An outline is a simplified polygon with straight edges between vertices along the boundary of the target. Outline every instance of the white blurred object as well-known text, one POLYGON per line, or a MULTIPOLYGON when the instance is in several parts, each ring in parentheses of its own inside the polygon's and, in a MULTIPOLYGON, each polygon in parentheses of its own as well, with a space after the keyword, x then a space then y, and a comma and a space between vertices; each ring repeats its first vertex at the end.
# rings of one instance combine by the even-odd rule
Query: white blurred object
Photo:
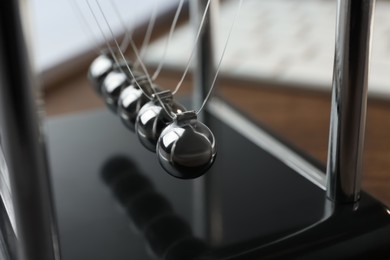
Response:
MULTIPOLYGON (((336 11, 336 0, 245 0, 238 20, 233 32, 223 63, 221 72, 236 77, 271 82, 291 86, 296 86, 327 90, 331 90, 334 56, 336 11)), ((371 67, 369 79, 369 95, 389 99, 390 97, 390 1, 377 1, 374 25, 371 67)), ((188 24, 177 30, 174 35, 167 56, 166 67, 177 69, 182 69, 187 61, 193 45, 194 31, 188 24)), ((221 51, 237 7, 237 1, 230 0, 221 3, 217 32, 218 50, 221 51)), ((150 46, 146 58, 148 64, 157 64, 162 55, 162 52, 166 38, 163 38, 150 46)))
MULTIPOLYGON (((32 29, 34 48, 34 56, 37 69, 40 72, 45 72, 53 70, 53 68, 62 69, 61 65, 73 63, 71 61, 91 51, 96 47, 96 39, 100 44, 104 43, 104 39, 99 30, 87 6, 86 1, 72 0, 58 0, 54 1, 46 0, 34 0, 30 2, 32 18, 32 29), (73 7, 71 1, 77 2, 77 5, 87 21, 89 26, 85 26, 75 9, 73 7), (85 30, 91 29, 93 37, 85 30)), ((180 0, 112 0, 118 8, 123 18, 128 25, 129 30, 136 28, 142 24, 148 22, 156 1, 158 2, 158 12, 163 13, 177 5, 180 0)), ((120 35, 125 32, 109 1, 99 1, 103 8, 113 30, 116 35, 120 35)), ((107 37, 110 37, 108 29, 97 8, 96 9, 96 15, 101 18, 101 25, 106 33, 107 37)), ((96 7, 95 1, 90 1, 91 5, 96 7)))

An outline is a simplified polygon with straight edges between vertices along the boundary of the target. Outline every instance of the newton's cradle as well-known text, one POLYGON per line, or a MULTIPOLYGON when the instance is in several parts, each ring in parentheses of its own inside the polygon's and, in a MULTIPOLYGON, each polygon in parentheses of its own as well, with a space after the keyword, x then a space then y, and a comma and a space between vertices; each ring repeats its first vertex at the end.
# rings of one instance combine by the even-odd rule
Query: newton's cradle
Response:
POLYGON ((127 61, 113 44, 101 52, 90 66, 89 76, 91 84, 108 105, 108 109, 52 119, 43 128, 34 91, 36 79, 31 72, 23 16, 23 1, 1 1, 0 8, 0 93, 1 144, 9 174, 11 200, 5 200, 2 189, 0 233, 0 259, 52 260, 61 258, 70 260, 143 259, 187 260, 194 259, 347 259, 390 255, 390 210, 360 189, 362 152, 364 137, 370 45, 374 0, 339 0, 337 4, 337 21, 328 163, 322 165, 299 151, 244 115, 218 96, 208 99, 216 71, 212 43, 213 15, 216 1, 190 0, 191 18, 195 28, 202 28, 195 51, 196 66, 193 72, 195 93, 192 98, 177 100, 172 92, 155 85, 144 69, 133 69, 137 61, 127 61), (44 128, 51 129, 46 135, 44 128))

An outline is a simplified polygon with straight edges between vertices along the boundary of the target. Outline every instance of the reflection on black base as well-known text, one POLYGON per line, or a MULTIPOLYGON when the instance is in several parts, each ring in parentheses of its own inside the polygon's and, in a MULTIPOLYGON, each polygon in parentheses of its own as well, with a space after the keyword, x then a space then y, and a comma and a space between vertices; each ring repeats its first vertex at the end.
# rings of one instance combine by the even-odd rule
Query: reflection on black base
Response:
POLYGON ((371 256, 373 252, 389 253, 390 247, 390 214, 380 203, 363 192, 360 205, 333 205, 326 200, 324 191, 319 188, 220 120, 210 115, 208 123, 219 143, 219 157, 207 174, 200 179, 207 189, 193 189, 197 181, 186 181, 173 178, 165 173, 159 165, 155 154, 145 150, 139 143, 137 136, 129 132, 114 115, 105 111, 53 120, 50 124, 49 147, 64 260, 99 260, 162 259, 166 260, 211 259, 289 259, 346 258, 366 255, 371 256), (210 227, 212 232, 216 231, 218 240, 196 237, 199 227, 193 223, 199 223, 210 227), (196 207, 192 206, 199 197, 202 202, 196 207), (149 248, 153 255, 146 253, 145 244, 149 248), (114 206, 119 202, 120 210, 114 206), (128 228, 130 222, 133 230, 128 228))
POLYGON ((114 194, 126 211, 132 222, 139 232, 143 234, 147 242, 147 247, 160 259, 168 260, 215 259, 309 259, 321 257, 333 257, 337 255, 344 259, 348 258, 382 256, 390 256, 390 250, 386 238, 390 233, 390 211, 365 194, 364 193, 359 204, 337 205, 325 199, 324 217, 316 223, 297 232, 291 231, 275 236, 227 247, 216 247, 211 250, 212 246, 193 236, 191 229, 187 222, 175 214, 170 202, 161 194, 156 191, 151 180, 142 173, 131 160, 122 155, 110 159, 103 167, 102 176, 106 183, 111 187, 114 194), (354 247, 361 243, 365 245, 363 250, 354 247), (371 245, 365 243, 371 240, 371 245))
POLYGON ((143 234, 147 242, 147 245, 155 255, 161 259, 172 260, 189 260, 198 258, 207 251, 207 245, 193 236, 191 228, 187 222, 175 214, 174 210, 166 198, 161 194, 156 191, 151 181, 143 174, 139 170, 131 160, 123 156, 112 157, 103 167, 102 172, 102 177, 107 184, 111 187, 113 192, 118 200, 125 209, 134 226, 143 234))

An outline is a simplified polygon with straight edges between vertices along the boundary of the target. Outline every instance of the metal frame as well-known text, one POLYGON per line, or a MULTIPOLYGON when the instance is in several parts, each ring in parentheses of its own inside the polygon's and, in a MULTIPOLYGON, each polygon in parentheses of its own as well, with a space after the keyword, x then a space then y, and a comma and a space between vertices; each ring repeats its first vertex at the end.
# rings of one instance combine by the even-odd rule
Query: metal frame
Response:
MULTIPOLYGON (((363 148, 365 127, 367 96, 368 74, 372 25, 373 21, 373 11, 375 4, 375 0, 338 0, 335 56, 329 143, 329 150, 327 168, 327 196, 333 201, 339 203, 352 203, 358 201, 360 192, 363 148)), ((208 91, 215 69, 214 64, 214 52, 212 35, 215 8, 212 8, 207 17, 197 50, 197 59, 194 71, 194 95, 193 102, 195 106, 201 104, 208 91)), ((206 0, 191 1, 193 24, 197 27, 206 5, 206 0)))
MULTIPOLYGON (((52 260, 60 258, 57 230, 44 140, 36 100, 36 80, 32 73, 21 13, 26 5, 24 1, 1 1, 0 6, 0 44, 0 115, 2 131, 2 140, 9 170, 16 221, 17 237, 4 231, 4 223, 10 226, 5 220, 0 223, 3 231, 0 238, 10 241, 5 243, 8 247, 8 257, 23 260, 52 260)), ((373 13, 376 0, 338 0, 336 42, 328 161, 327 168, 328 181, 327 186, 327 195, 332 203, 354 203, 359 200, 366 110, 368 74, 373 13)), ((207 94, 215 72, 213 42, 213 17, 218 1, 212 2, 200 39, 197 51, 197 61, 194 72, 194 106, 199 107, 207 94)), ((203 226, 203 235, 213 242, 218 241, 218 216, 212 213, 217 211, 217 181, 207 177, 195 184, 195 189, 203 196, 196 198, 195 205, 202 210, 196 211, 203 216, 194 219, 208 219, 209 223, 194 223, 203 226)), ((197 28, 207 2, 206 0, 191 0, 192 19, 197 28)), ((4 215, 4 206, 0 211, 4 215)))
MULTIPOLYGON (((215 20, 218 10, 219 0, 213 0, 210 3, 196 49, 193 73, 193 90, 192 105, 194 109, 200 108, 210 89, 216 69, 215 66, 214 40, 215 20)), ((194 223, 195 230, 200 233, 196 234, 212 244, 217 243, 222 239, 221 228, 221 217, 220 213, 218 180, 212 175, 207 175, 194 182, 194 223)), ((194 33, 199 29, 200 23, 208 2, 207 0, 190 1, 190 17, 194 33)), ((207 118, 205 113, 200 112, 198 118, 207 123, 207 118)))
POLYGON ((40 122, 37 104, 37 82, 32 70, 26 35, 26 23, 22 18, 28 17, 26 9, 28 5, 27 1, 1 1, 0 6, 0 53, 0 112, 2 136, 2 143, 9 171, 12 195, 12 200, 15 212, 17 240, 15 249, 9 248, 14 259, 25 260, 50 260, 59 259, 59 249, 56 222, 52 198, 50 179, 45 148, 45 138, 42 132, 42 126, 40 122))
POLYGON ((352 203, 358 201, 360 192, 362 168, 362 159, 366 117, 367 95, 368 75, 370 52, 371 35, 373 20, 373 11, 375 4, 375 0, 338 0, 336 38, 332 100, 327 171, 328 180, 327 191, 327 196, 333 201, 337 203, 352 203))

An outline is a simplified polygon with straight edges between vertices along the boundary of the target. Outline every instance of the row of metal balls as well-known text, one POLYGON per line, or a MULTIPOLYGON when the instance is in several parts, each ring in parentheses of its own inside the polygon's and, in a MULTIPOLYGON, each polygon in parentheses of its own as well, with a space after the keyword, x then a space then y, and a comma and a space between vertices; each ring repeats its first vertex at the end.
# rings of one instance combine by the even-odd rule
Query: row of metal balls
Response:
POLYGON ((183 179, 191 179, 203 175, 212 165, 216 156, 216 147, 214 135, 209 128, 197 119, 197 114, 193 111, 187 111, 185 107, 175 101, 171 91, 167 90, 163 91, 158 87, 151 85, 149 79, 142 73, 133 69, 130 61, 114 62, 118 60, 108 51, 101 54, 91 63, 88 74, 88 78, 98 94, 102 97, 109 108, 120 116, 121 120, 127 128, 136 133, 140 141, 147 149, 156 153, 161 166, 172 176, 183 179))

